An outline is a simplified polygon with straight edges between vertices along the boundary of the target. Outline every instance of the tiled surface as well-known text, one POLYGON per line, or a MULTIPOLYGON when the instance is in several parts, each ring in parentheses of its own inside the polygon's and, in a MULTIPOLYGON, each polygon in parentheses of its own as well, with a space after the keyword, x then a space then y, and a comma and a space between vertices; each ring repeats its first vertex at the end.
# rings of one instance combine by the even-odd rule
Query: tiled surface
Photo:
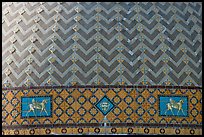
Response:
POLYGON ((121 84, 132 85, 167 85, 182 86, 187 85, 202 86, 202 4, 199 2, 105 2, 81 2, 52 2, 3 2, 2 8, 2 86, 10 86, 14 87, 29 86, 61 85, 65 86, 70 85, 117 85, 121 84))
MULTIPOLYGON (((20 134, 32 134, 33 131, 28 131, 24 132, 24 129, 35 129, 35 134, 45 134, 45 129, 51 129, 46 131, 50 133, 62 134, 61 130, 67 126, 73 129, 66 129, 66 133, 77 134, 82 131, 77 128, 81 127, 84 134, 91 133, 95 131, 89 127, 99 128, 101 134, 117 132, 115 133, 128 133, 126 127, 125 123, 132 127, 129 132, 136 133, 160 134, 160 128, 165 128, 165 134, 172 133, 168 130, 175 130, 176 127, 180 130, 181 134, 190 134, 186 131, 183 133, 182 128, 192 128, 195 132, 195 134, 200 134, 200 128, 202 124, 202 90, 196 89, 192 90, 186 89, 156 89, 128 88, 124 89, 110 88, 83 88, 73 89, 75 88, 63 89, 58 88, 56 89, 39 89, 17 90, 3 90, 2 99, 2 125, 4 134, 14 134, 14 130, 18 130, 20 134), (49 94, 52 98, 52 117, 44 117, 42 112, 41 117, 21 117, 22 109, 21 110, 22 97, 26 96, 27 98, 32 97, 47 97, 49 94), (169 103, 170 98, 176 102, 182 99, 184 100, 182 107, 187 115, 183 116, 181 112, 176 116, 177 109, 173 110, 175 113, 174 117, 169 111, 166 115, 158 114, 165 109, 160 107, 159 106, 162 100, 166 100, 165 104, 169 103), (105 115, 95 106, 102 100, 104 96, 115 106, 105 115), (136 128, 141 126, 150 129, 146 130, 140 128, 136 128), (187 112, 185 111, 185 107, 188 107, 187 112), (115 132, 113 128, 117 127, 115 132), (138 133, 134 131, 138 129, 138 133), (106 125, 105 129, 102 128, 106 125), (173 125, 172 129, 169 128, 173 125), (162 99, 161 97, 167 97, 162 99), (182 124, 186 126, 181 126, 182 124)), ((46 103, 45 108, 49 111, 46 103)), ((99 132, 97 128, 95 132, 99 132)))
POLYGON ((188 129, 180 128, 179 130, 175 128, 140 128, 134 127, 126 128, 128 127, 118 128, 97 128, 91 127, 85 128, 87 127, 83 127, 81 128, 54 128, 56 129, 50 128, 44 128, 38 129, 38 128, 26 130, 22 129, 18 130, 3 130, 2 134, 3 133, 5 135, 39 135, 48 135, 53 134, 57 135, 62 134, 87 134, 96 134, 94 135, 101 134, 126 134, 145 135, 149 134, 164 135, 202 135, 202 129, 186 128, 188 129))
POLYGON ((2 122, 3 129, 2 134, 169 134, 202 134, 202 54, 202 4, 198 2, 82 2, 3 2, 2 7, 2 122), (34 111, 31 109, 35 106, 34 111))

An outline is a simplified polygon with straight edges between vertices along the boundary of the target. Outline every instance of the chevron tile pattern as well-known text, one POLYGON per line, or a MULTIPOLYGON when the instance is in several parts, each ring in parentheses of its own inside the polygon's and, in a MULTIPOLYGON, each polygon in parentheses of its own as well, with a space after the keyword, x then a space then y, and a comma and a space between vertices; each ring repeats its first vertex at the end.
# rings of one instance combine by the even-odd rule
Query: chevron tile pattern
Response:
POLYGON ((23 2, 4 2, 2 5, 2 82, 3 86, 19 87, 24 86, 66 85, 119 85, 123 84, 130 85, 175 85, 202 86, 202 46, 202 5, 198 2, 117 2, 23 2))

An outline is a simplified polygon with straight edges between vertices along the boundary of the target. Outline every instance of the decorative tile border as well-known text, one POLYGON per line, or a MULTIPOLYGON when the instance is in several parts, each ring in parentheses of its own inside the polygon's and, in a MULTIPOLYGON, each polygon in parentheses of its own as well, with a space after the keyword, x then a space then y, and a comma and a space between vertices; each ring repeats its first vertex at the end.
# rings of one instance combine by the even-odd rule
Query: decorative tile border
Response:
POLYGON ((136 127, 132 126, 134 127, 105 127, 107 128, 101 127, 66 127, 46 128, 38 128, 18 129, 3 129, 2 131, 2 135, 92 135, 90 134, 99 135, 119 134, 126 135, 172 135, 202 135, 202 129, 200 128, 198 129, 193 127, 183 128, 162 127, 136 127))
MULTIPOLYGON (((2 117, 5 117, 2 121, 2 130, 15 130, 19 129, 19 135, 24 129, 37 128, 39 129, 34 132, 41 132, 45 133, 45 128, 47 133, 51 133, 49 129, 59 130, 56 128, 64 128, 62 133, 69 133, 68 129, 65 130, 66 127, 71 127, 78 134, 78 127, 80 127, 84 130, 79 129, 79 131, 85 134, 87 129, 92 127, 97 128, 95 132, 101 133, 103 129, 101 127, 105 126, 109 128, 115 128, 111 131, 116 133, 120 132, 118 128, 133 127, 137 128, 146 127, 145 134, 151 134, 153 133, 151 129, 164 128, 160 130, 163 134, 165 128, 170 127, 179 129, 193 127, 197 129, 202 127, 202 90, 176 89, 171 90, 167 89, 161 89, 145 88, 141 89, 137 88, 70 88, 66 89, 62 88, 56 89, 41 89, 19 90, 3 90, 2 95, 2 117), (32 98, 41 97, 45 97, 47 96, 52 96, 52 117, 27 117, 25 118, 21 117, 21 105, 22 97, 28 97, 32 98), (159 115, 160 111, 159 104, 159 97, 187 97, 189 110, 188 116, 185 117, 181 116, 165 116, 159 115), (105 96, 114 104, 114 108, 104 116, 103 112, 99 111, 96 106, 105 96), (106 116, 107 121, 105 125, 104 121, 106 116), (74 111, 72 114, 70 108, 74 111)), ((126 130, 131 133, 132 129, 126 130)), ((62 134, 61 129, 59 134, 62 134)), ((166 129, 164 133, 167 133, 166 129)), ((32 135, 33 131, 31 131, 32 135)))
POLYGON ((43 86, 31 87, 33 86, 28 87, 24 86, 20 87, 3 87, 2 90, 18 90, 39 89, 51 89, 66 88, 64 89, 73 88, 153 88, 164 89, 162 88, 169 89, 202 89, 202 87, 194 86, 167 86, 157 85, 153 85, 149 86, 149 85, 144 86, 143 84, 143 86, 129 85, 75 85, 73 86, 43 86))
MULTIPOLYGON (((184 128, 194 127, 195 128, 202 128, 202 125, 198 124, 170 124, 148 123, 106 123, 106 127, 150 127, 148 128, 160 127, 167 128, 165 127, 179 128, 183 127, 184 128)), ((73 127, 71 128, 78 127, 103 127, 105 126, 104 123, 80 123, 76 124, 72 123, 73 124, 51 124, 35 125, 29 125, 29 129, 30 128, 54 128, 61 127, 59 128, 68 127, 73 127)), ((28 128, 28 126, 26 125, 11 125, 9 126, 2 126, 2 129, 23 129, 28 128)))

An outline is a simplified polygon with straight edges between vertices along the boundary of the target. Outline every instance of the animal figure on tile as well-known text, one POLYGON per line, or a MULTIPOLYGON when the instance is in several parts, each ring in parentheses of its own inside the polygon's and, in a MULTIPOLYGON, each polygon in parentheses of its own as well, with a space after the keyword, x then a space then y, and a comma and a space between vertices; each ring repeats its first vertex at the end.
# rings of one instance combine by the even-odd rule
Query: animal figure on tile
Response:
POLYGON ((183 100, 179 100, 179 102, 176 102, 170 98, 170 103, 165 104, 167 105, 167 109, 165 113, 166 116, 167 111, 170 110, 171 110, 172 114, 174 115, 173 111, 172 110, 173 108, 178 109, 177 116, 180 110, 181 110, 184 115, 184 113, 182 108, 182 104, 185 102, 183 100))
POLYGON ((45 100, 44 99, 41 103, 37 102, 33 99, 32 102, 32 104, 29 104, 29 108, 30 108, 26 115, 27 116, 29 112, 31 112, 32 111, 36 117, 35 110, 36 109, 41 110, 40 114, 40 116, 42 112, 45 111, 47 115, 48 115, 48 114, 45 108, 45 104, 48 102, 45 100))

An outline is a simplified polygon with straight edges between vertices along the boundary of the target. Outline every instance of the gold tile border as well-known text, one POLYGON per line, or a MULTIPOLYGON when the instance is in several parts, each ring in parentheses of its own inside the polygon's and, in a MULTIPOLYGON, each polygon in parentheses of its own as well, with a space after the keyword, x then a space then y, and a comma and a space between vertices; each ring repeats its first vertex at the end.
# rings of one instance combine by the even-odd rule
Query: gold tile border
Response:
POLYGON ((110 127, 106 128, 102 127, 96 127, 101 131, 98 133, 95 132, 95 127, 81 127, 81 129, 77 128, 79 127, 71 128, 63 128, 57 127, 59 128, 31 128, 23 129, 15 130, 17 129, 7 130, 9 129, 2 130, 2 133, 5 135, 15 135, 15 131, 16 133, 18 130, 18 135, 28 135, 32 134, 30 132, 31 130, 35 130, 34 135, 41 135, 52 134, 56 135, 65 134, 70 134, 68 135, 74 134, 86 134, 84 135, 93 134, 127 134, 146 135, 202 135, 202 129, 188 128, 179 128, 180 132, 179 134, 176 134, 175 130, 178 128, 166 127, 167 128, 162 128, 142 127, 119 127, 121 128, 114 127, 110 127), (193 134, 192 134, 189 132, 193 129, 194 130, 193 134), (81 133, 78 132, 81 131, 83 130, 83 132, 81 133), (116 132, 113 133, 113 130, 114 132, 116 128, 116 132), (46 133, 46 130, 50 132, 48 132, 46 133), (128 131, 132 131, 133 132, 128 132, 128 131), (160 132, 162 131, 163 133, 160 132), (166 132, 163 132, 164 131, 166 132))

